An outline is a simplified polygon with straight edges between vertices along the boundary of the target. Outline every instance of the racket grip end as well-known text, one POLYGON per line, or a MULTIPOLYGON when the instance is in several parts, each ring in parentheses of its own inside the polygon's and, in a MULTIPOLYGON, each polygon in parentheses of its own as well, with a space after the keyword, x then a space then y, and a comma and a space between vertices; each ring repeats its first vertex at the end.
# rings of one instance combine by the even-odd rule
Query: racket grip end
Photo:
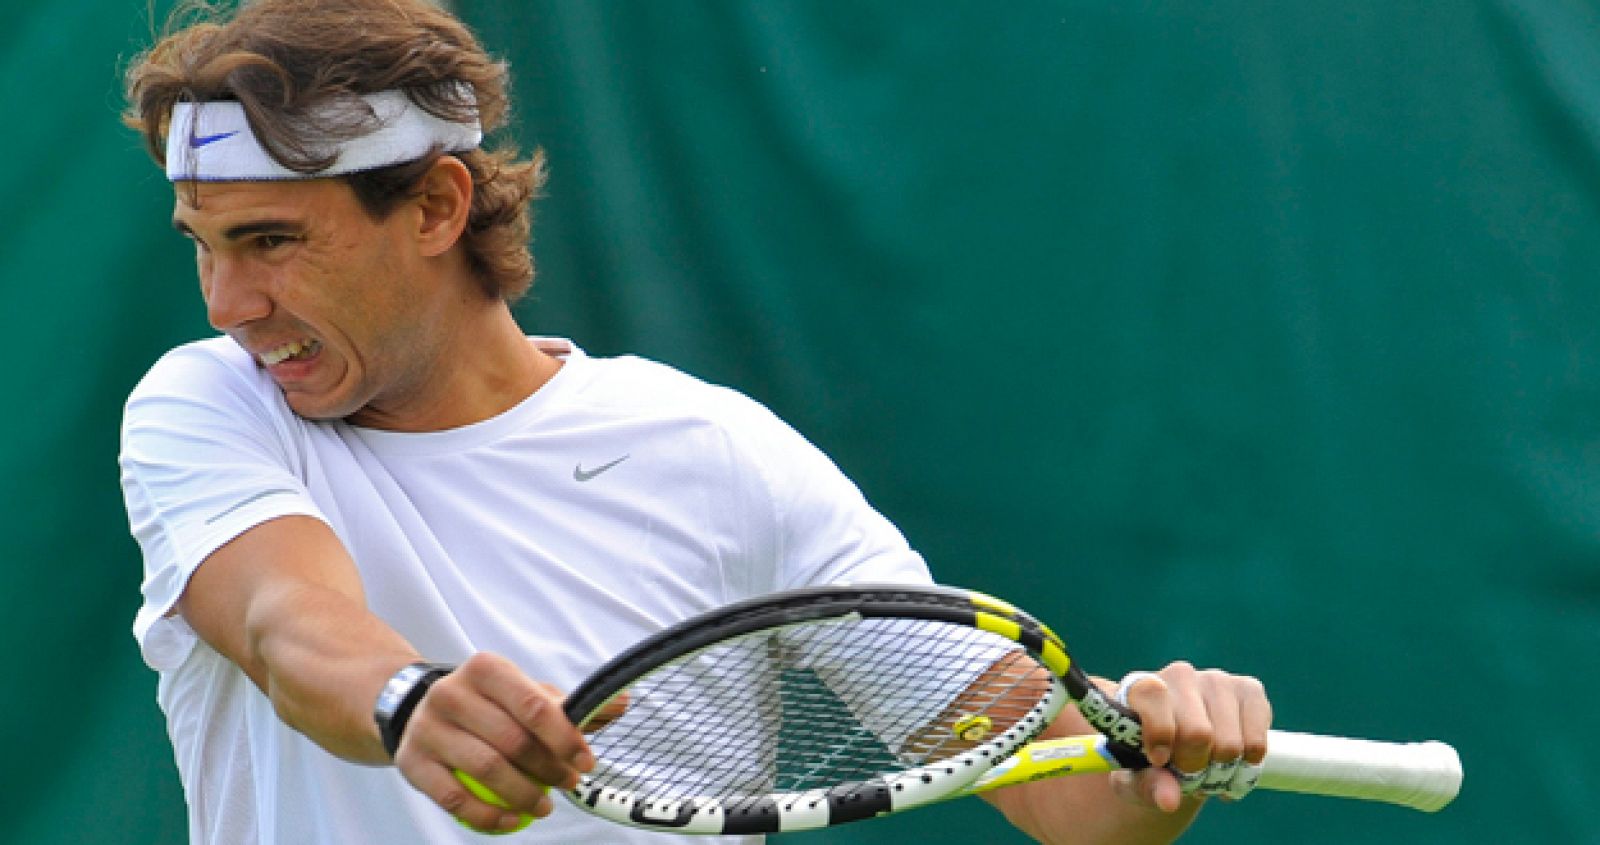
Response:
POLYGON ((1396 743, 1323 736, 1275 730, 1269 735, 1269 749, 1258 785, 1270 789, 1385 802, 1425 812, 1436 812, 1449 804, 1458 795, 1464 774, 1457 751, 1446 743, 1435 741, 1396 743))

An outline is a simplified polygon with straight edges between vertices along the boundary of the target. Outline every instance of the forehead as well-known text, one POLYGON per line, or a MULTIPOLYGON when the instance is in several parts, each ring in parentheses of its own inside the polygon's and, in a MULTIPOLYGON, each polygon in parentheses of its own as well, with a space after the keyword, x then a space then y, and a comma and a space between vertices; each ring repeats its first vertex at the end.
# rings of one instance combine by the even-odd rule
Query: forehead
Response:
POLYGON ((334 179, 220 182, 194 182, 182 181, 174 183, 174 221, 193 227, 225 224, 253 217, 301 217, 339 215, 358 205, 354 193, 344 182, 334 179))

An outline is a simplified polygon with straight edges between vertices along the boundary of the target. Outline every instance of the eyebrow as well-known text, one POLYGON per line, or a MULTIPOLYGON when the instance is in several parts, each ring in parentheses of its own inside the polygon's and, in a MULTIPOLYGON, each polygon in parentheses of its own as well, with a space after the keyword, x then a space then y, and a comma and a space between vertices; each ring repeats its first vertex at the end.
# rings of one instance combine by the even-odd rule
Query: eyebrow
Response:
MULTIPOLYGON (((225 230, 223 236, 226 241, 234 241, 255 235, 266 234, 296 234, 302 231, 303 227, 299 222, 283 219, 267 219, 239 224, 225 230)), ((195 236, 193 229, 183 220, 174 217, 172 224, 175 230, 186 236, 195 236)))

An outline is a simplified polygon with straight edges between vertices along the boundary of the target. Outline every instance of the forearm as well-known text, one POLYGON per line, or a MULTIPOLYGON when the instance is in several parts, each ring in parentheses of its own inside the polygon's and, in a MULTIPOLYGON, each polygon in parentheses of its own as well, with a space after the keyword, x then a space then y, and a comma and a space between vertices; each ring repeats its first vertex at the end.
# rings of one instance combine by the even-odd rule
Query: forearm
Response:
POLYGON ((353 762, 382 765, 391 759, 382 744, 373 717, 373 706, 385 682, 401 667, 420 658, 415 650, 398 634, 345 594, 318 585, 296 584, 266 591, 255 597, 245 621, 247 672, 272 702, 280 718, 331 753, 353 762))
MULTIPOLYGON (((1003 813, 1011 824, 1037 841, 1051 845, 1165 845, 1175 840, 1189 827, 1204 802, 1197 798, 1185 798, 1176 811, 1168 813, 1117 794, 1108 775, 1085 774, 1023 784, 986 793, 982 796, 1003 813)), ((1093 732, 1074 712, 1066 712, 1043 734, 1047 738, 1093 732)))
POLYGON ((386 679, 418 655, 405 639, 367 609, 359 571, 331 530, 319 520, 297 516, 274 519, 243 533, 213 553, 194 573, 177 605, 184 618, 208 644, 241 668, 271 701, 282 719, 330 752, 353 762, 376 764, 388 762, 371 712, 386 679))

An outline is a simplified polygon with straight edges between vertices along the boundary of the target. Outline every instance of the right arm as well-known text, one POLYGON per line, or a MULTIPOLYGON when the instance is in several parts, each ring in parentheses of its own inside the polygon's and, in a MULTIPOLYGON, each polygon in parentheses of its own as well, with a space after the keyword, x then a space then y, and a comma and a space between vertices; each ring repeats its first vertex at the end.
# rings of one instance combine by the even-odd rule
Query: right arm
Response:
MULTIPOLYGON (((422 658, 402 636, 367 609, 358 569, 328 525, 307 516, 285 516, 256 525, 217 549, 193 572, 176 609, 206 643, 240 667, 272 702, 279 718, 330 752, 353 762, 378 766, 390 762, 373 720, 373 706, 386 681, 399 669, 422 658)), ((508 661, 491 654, 477 654, 431 688, 410 719, 394 761, 409 782, 451 814, 480 829, 512 828, 518 817, 477 800, 453 777, 452 768, 469 773, 493 790, 517 811, 546 816, 554 806, 538 784, 569 788, 589 764, 586 744, 563 715, 560 691, 531 680, 508 661)))

